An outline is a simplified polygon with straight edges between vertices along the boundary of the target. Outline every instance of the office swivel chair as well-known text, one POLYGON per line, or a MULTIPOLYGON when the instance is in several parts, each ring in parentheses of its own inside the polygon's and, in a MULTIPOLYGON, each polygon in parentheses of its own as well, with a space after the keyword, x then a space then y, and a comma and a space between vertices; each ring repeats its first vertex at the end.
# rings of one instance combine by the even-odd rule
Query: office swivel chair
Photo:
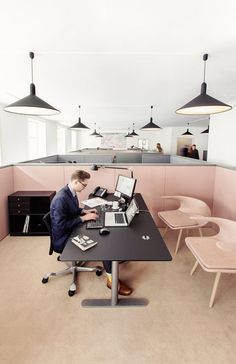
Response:
MULTIPOLYGON (((50 276, 59 276, 71 273, 73 274, 73 281, 69 288, 68 293, 69 297, 74 295, 76 291, 77 281, 77 273, 80 272, 96 272, 96 275, 99 276, 103 273, 103 268, 99 266, 93 267, 85 267, 83 266, 84 262, 80 261, 73 261, 71 265, 63 270, 59 271, 60 272, 52 272, 48 273, 43 277, 42 282, 44 284, 48 282, 50 276)), ((54 248, 52 233, 51 228, 51 221, 50 212, 48 212, 45 216, 44 214, 43 220, 47 228, 50 235, 50 242, 49 255, 52 255, 54 251, 55 252, 60 254, 61 252, 54 248)), ((58 256, 57 260, 60 261, 60 256, 58 256)))

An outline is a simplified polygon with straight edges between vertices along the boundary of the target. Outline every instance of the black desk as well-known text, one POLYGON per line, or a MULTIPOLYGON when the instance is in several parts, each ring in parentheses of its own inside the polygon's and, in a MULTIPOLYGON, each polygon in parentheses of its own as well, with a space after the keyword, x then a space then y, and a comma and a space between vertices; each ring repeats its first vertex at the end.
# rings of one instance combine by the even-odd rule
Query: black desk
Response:
MULTIPOLYGON (((82 300, 82 306, 86 307, 103 306, 134 306, 147 305, 148 301, 144 299, 127 298, 118 300, 119 261, 171 261, 172 258, 149 212, 141 194, 136 194, 135 198, 139 206, 140 210, 147 210, 136 215, 129 227, 109 227, 110 234, 103 236, 99 235, 99 229, 91 229, 87 230, 85 225, 75 228, 70 237, 81 234, 88 235, 92 240, 99 242, 96 246, 87 251, 83 252, 71 242, 71 238, 69 238, 61 256, 61 261, 95 261, 112 260, 112 287, 111 300, 101 299, 82 300), (146 241, 144 237, 150 237, 146 241)), ((108 196, 108 199, 114 199, 114 197, 108 196)))

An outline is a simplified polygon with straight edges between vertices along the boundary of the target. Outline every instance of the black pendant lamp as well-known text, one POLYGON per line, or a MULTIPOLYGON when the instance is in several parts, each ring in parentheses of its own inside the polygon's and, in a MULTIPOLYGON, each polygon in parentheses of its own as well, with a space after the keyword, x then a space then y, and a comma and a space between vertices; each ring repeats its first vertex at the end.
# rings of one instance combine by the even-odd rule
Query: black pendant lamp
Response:
POLYGON ((153 109, 153 106, 151 106, 151 113, 150 122, 141 128, 140 129, 140 130, 155 131, 159 129, 160 129, 162 128, 157 125, 158 124, 153 123, 152 113, 153 109))
POLYGON ((206 130, 202 131, 201 134, 205 134, 203 133, 208 134, 209 132, 209 125, 206 130))
POLYGON ((229 110, 232 109, 232 106, 226 104, 210 96, 206 93, 207 87, 205 80, 206 66, 206 62, 208 58, 208 54, 204 54, 203 56, 204 66, 204 73, 203 82, 201 85, 201 91, 200 95, 195 98, 180 108, 176 110, 177 115, 178 114, 191 115, 199 115, 212 114, 224 112, 229 110))
POLYGON ((99 131, 98 135, 95 136, 98 138, 102 138, 103 136, 100 131, 100 127, 99 130, 99 131))
POLYGON ((129 132, 130 128, 128 128, 128 132, 126 136, 125 134, 125 137, 132 137, 131 133, 129 132))
POLYGON ((30 91, 30 95, 11 104, 5 107, 4 108, 5 111, 18 114, 33 115, 39 115, 37 116, 43 115, 47 116, 57 114, 61 112, 37 96, 36 95, 36 88, 34 83, 33 82, 33 65, 34 53, 30 51, 29 55, 31 60, 31 78, 30 91))
POLYGON ((208 121, 208 126, 206 130, 205 128, 205 130, 200 133, 202 134, 208 134, 209 132, 210 118, 209 116, 208 121))
POLYGON ((81 122, 80 113, 81 105, 79 105, 79 115, 78 122, 69 128, 71 129, 82 130, 86 129, 90 129, 90 128, 86 126, 86 125, 81 122))
POLYGON ((94 123, 95 127, 94 132, 89 135, 92 136, 99 136, 99 133, 97 133, 96 128, 96 123, 94 123))
MULTIPOLYGON (((181 135, 193 135, 189 130, 189 128, 187 128, 186 132, 181 135)), ((187 125, 189 126, 189 122, 187 125)))
POLYGON ((129 134, 132 136, 139 136, 135 131, 134 129, 135 123, 133 123, 133 131, 129 134))

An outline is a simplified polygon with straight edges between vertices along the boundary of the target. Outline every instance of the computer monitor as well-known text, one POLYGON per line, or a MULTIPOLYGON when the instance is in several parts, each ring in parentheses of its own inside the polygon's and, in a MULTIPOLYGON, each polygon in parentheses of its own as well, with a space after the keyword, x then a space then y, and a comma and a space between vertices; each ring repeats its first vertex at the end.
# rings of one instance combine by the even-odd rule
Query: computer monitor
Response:
POLYGON ((121 198, 122 197, 127 201, 131 199, 132 199, 134 192, 137 179, 136 181, 136 179, 121 175, 119 175, 117 181, 116 188, 115 190, 121 194, 121 198))

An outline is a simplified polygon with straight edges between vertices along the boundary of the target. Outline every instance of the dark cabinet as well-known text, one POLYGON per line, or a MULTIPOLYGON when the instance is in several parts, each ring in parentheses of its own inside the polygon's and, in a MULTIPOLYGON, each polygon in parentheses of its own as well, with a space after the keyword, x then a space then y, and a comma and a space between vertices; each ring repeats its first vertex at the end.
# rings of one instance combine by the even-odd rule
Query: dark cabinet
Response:
POLYGON ((48 233, 44 223, 42 219, 45 214, 50 210, 50 204, 56 192, 54 191, 18 191, 8 196, 9 223, 9 229, 10 235, 14 236, 27 235, 48 235, 48 233))

